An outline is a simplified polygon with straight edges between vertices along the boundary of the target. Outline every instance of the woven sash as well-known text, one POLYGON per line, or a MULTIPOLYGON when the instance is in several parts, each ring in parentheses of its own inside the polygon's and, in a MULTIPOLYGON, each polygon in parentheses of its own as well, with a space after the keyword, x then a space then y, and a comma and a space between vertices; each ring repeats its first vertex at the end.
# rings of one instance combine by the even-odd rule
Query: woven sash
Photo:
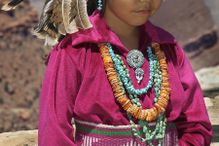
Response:
MULTIPOLYGON (((76 131, 76 135, 75 140, 77 145, 84 146, 147 146, 146 144, 142 142, 137 138, 134 137, 132 133, 131 126, 132 125, 116 125, 118 126, 112 125, 100 124, 83 121, 77 120, 75 120, 76 131)), ((168 123, 166 132, 165 137, 162 143, 162 146, 176 146, 178 145, 178 141, 176 128, 174 124, 172 123, 168 123)), ((138 125, 134 125, 140 130, 142 128, 138 125)), ((156 124, 154 123, 153 123, 148 124, 152 127, 156 124)), ((158 144, 154 143, 155 146, 158 144)))

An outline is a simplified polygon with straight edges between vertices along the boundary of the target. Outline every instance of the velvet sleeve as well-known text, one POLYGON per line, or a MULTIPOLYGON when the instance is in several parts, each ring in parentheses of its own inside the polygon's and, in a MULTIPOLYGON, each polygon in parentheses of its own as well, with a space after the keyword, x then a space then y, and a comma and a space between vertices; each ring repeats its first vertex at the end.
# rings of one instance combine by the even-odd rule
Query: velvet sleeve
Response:
POLYGON ((195 75, 191 65, 188 59, 181 46, 177 44, 176 47, 176 51, 178 66, 178 72, 184 91, 184 96, 182 96, 182 101, 183 101, 181 105, 183 106, 179 117, 176 121, 176 124, 179 136, 179 146, 209 146, 210 144, 212 133, 212 128, 208 115, 204 101, 204 99, 202 91, 200 87, 200 85, 195 75))
POLYGON ((48 59, 48 63, 45 71, 41 89, 40 96, 39 107, 38 140, 38 146, 75 146, 73 135, 74 129, 71 123, 72 117, 73 117, 74 99, 76 96, 78 84, 77 83, 77 71, 74 63, 69 55, 68 50, 57 47, 58 45, 50 52, 48 59))

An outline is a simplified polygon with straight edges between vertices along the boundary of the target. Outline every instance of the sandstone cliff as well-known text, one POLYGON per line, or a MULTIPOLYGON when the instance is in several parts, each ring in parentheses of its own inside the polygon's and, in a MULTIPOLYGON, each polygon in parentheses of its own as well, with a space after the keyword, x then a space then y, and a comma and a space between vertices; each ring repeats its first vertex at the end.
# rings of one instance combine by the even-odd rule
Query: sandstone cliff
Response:
POLYGON ((38 20, 38 15, 35 9, 26 1, 15 10, 10 12, 6 12, 0 11, 0 78, 0 133, 6 131, 13 131, 27 129, 32 129, 37 128, 38 105, 39 91, 40 86, 43 73, 44 66, 42 57, 44 53, 42 48, 43 46, 43 42, 33 36, 30 32, 31 28, 35 25, 38 20))

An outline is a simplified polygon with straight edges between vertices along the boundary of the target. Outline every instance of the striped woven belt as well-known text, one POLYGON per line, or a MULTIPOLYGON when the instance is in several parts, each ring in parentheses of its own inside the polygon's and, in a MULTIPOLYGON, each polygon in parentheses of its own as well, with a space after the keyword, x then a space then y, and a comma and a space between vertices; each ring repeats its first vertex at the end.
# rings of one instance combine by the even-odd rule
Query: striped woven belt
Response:
MULTIPOLYGON (((75 120, 75 124, 78 132, 86 134, 93 134, 109 136, 133 136, 132 130, 131 129, 131 125, 119 125, 117 126, 113 125, 99 124, 88 122, 77 120, 75 120)), ((175 124, 173 123, 168 123, 167 128, 168 129, 176 129, 175 124)), ((135 125, 136 128, 141 131, 141 127, 139 125, 135 125)), ((153 128, 155 125, 155 123, 150 123, 149 125, 153 128)))
MULTIPOLYGON (((83 121, 82 121, 75 119, 76 133, 75 139, 76 145, 83 146, 147 146, 146 143, 141 142, 140 140, 135 138, 132 133, 131 126, 132 125, 112 125, 100 124, 83 121)), ((162 146, 176 146, 178 145, 178 141, 176 129, 175 124, 171 123, 170 122, 167 126, 165 137, 162 143, 162 146)), ((135 125, 138 130, 142 131, 140 126, 139 125, 135 125)), ((149 126, 153 128, 155 125, 155 123, 150 123, 149 126)), ((154 143, 156 145, 157 145, 155 141, 154 143)))

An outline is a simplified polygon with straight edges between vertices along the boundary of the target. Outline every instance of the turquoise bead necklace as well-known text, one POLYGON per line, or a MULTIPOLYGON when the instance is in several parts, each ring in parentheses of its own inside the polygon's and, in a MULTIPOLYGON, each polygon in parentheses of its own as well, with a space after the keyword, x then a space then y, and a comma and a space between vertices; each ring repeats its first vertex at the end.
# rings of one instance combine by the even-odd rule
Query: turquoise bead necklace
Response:
MULTIPOLYGON (((141 137, 141 135, 140 131, 138 131, 133 120, 132 121, 132 117, 128 114, 128 117, 132 126, 133 135, 140 139, 141 139, 142 142, 146 142, 151 146, 153 146, 152 140, 157 140, 160 146, 163 138, 164 138, 166 127, 166 119, 164 115, 165 114, 160 115, 156 122, 156 125, 154 129, 151 129, 148 123, 149 122, 139 120, 139 124, 143 129, 142 133, 144 134, 145 138, 141 137)), ((158 60, 156 58, 155 63, 154 69, 155 73, 155 76, 154 81, 158 81, 159 82, 155 82, 155 95, 154 102, 156 102, 158 97, 159 97, 160 93, 161 84, 162 78, 161 72, 158 60)), ((140 107, 141 107, 138 96, 136 95, 129 94, 130 100, 131 98, 132 103, 140 107)), ((123 65, 124 67, 124 63, 119 55, 116 55, 117 58, 120 62, 122 67, 123 65)), ((131 78, 129 77, 128 77, 129 79, 131 78)), ((126 69, 127 71, 127 68, 126 69)))
MULTIPOLYGON (((157 101, 160 94, 160 92, 162 77, 160 66, 158 59, 154 56, 150 47, 148 47, 148 53, 150 68, 150 77, 148 85, 145 88, 141 89, 134 89, 134 88, 131 81, 129 72, 120 56, 114 54, 111 44, 107 43, 108 46, 110 54, 115 66, 118 75, 120 79, 120 85, 121 83, 125 87, 129 94, 132 103, 139 107, 141 107, 141 105, 138 96, 145 93, 149 90, 148 89, 152 87, 154 82, 155 90, 155 95, 154 102, 156 102, 157 101)), ((164 113, 163 113, 157 119, 155 128, 152 129, 149 125, 149 123, 145 121, 139 121, 139 125, 141 126, 143 130, 142 131, 138 131, 132 118, 128 113, 128 116, 129 120, 132 127, 133 135, 138 138, 143 142, 146 142, 148 145, 153 146, 153 140, 157 140, 158 141, 158 145, 161 146, 162 139, 164 138, 166 127, 166 119, 164 113), (141 136, 143 133, 144 137, 141 136)))

